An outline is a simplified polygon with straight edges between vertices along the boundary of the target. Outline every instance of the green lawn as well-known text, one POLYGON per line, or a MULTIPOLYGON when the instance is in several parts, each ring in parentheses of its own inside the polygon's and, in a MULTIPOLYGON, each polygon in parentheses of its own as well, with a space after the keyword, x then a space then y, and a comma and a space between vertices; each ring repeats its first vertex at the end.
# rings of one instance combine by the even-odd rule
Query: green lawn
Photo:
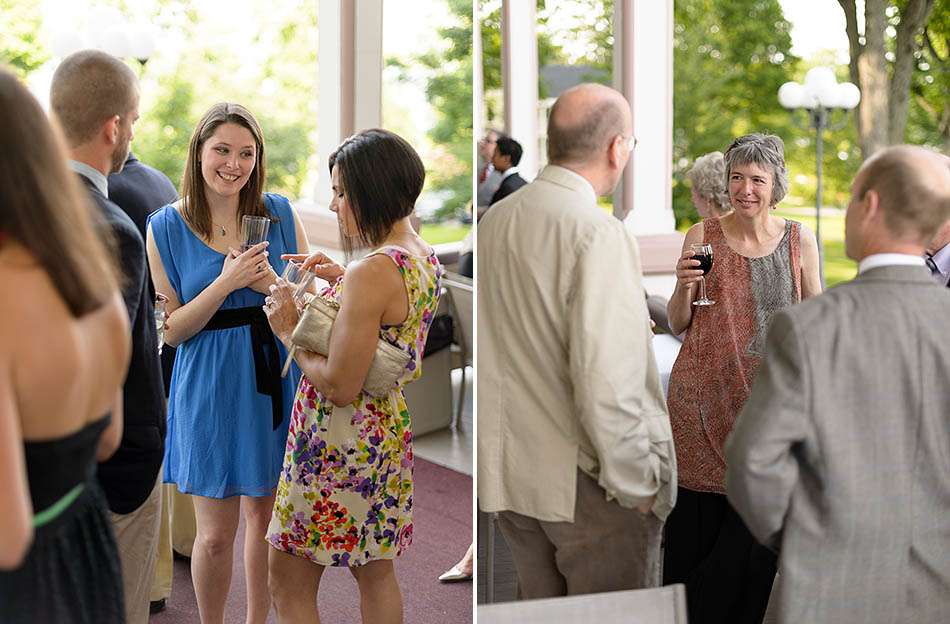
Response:
MULTIPOLYGON (((824 264, 826 287, 830 287, 840 282, 851 280, 856 275, 857 267, 856 263, 846 257, 844 247, 844 213, 832 216, 822 215, 821 221, 822 235, 824 250, 824 264)), ((814 232, 815 228, 815 217, 813 209, 809 214, 807 209, 780 209, 775 212, 780 216, 798 221, 806 225, 814 232)))
POLYGON ((423 223, 421 230, 422 238, 431 245, 460 241, 466 237, 472 226, 469 224, 463 224, 452 221, 453 222, 433 223, 423 223))

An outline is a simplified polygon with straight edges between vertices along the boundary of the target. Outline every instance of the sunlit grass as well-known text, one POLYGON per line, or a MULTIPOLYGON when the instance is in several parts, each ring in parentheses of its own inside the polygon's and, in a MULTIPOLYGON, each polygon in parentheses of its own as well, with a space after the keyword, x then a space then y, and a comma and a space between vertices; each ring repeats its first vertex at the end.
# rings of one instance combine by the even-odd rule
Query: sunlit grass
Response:
MULTIPOLYGON (((821 215, 821 233, 824 250, 824 266, 826 287, 830 287, 838 283, 851 280, 856 275, 857 269, 856 263, 846 257, 844 245, 844 213, 834 215, 821 215)), ((815 232, 815 214, 805 214, 800 210, 790 210, 778 209, 775 214, 803 223, 815 232)))
POLYGON ((423 223, 421 231, 421 235, 424 240, 431 245, 461 241, 466 237, 472 226, 469 224, 463 224, 456 222, 444 222, 440 223, 423 223))

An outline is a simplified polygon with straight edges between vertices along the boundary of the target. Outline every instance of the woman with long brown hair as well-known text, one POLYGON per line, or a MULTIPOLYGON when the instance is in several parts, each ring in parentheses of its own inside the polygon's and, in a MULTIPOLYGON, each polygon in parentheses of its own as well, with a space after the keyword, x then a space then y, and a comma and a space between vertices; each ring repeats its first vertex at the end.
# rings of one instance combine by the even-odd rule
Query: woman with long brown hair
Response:
POLYGON ((155 289, 169 295, 166 342, 178 348, 171 382, 164 478, 193 497, 198 528, 192 556, 192 572, 201 620, 206 624, 222 623, 231 577, 233 546, 242 506, 246 525, 244 560, 247 582, 247 623, 264 622, 270 607, 267 585, 267 550, 263 535, 270 517, 288 429, 288 417, 299 372, 280 379, 280 365, 285 353, 273 337, 261 308, 266 291, 285 266, 280 254, 309 251, 300 219, 286 197, 263 192, 266 182, 265 146, 261 127, 246 107, 225 102, 211 107, 199 122, 191 139, 179 202, 162 208, 149 218, 147 247, 155 289), (241 223, 244 216, 264 217, 270 220, 268 239, 242 252, 241 223))
POLYGON ((7 70, 0 68, 0 116, 7 121, 0 135, 0 367, 0 533, 0 622, 121 622, 124 618, 120 565, 105 500, 95 480, 96 462, 109 458, 120 443, 122 427, 121 389, 130 357, 129 320, 118 288, 117 271, 102 240, 108 228, 96 228, 91 205, 75 176, 67 169, 64 143, 26 88, 7 70))

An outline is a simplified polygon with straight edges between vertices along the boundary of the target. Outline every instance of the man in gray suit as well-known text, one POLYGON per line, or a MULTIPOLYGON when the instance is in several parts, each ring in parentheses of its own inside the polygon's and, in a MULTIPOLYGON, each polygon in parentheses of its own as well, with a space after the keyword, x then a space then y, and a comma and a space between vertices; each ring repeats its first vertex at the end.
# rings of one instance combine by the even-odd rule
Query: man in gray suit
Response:
POLYGON ((781 622, 888 624, 950 621, 950 389, 950 337, 945 324, 950 315, 950 292, 933 281, 921 256, 938 227, 950 216, 950 158, 912 146, 886 148, 865 162, 855 178, 846 218, 846 251, 859 265, 856 279, 775 315, 769 334, 766 358, 727 446, 727 487, 729 499, 758 540, 781 551, 773 606, 781 622))

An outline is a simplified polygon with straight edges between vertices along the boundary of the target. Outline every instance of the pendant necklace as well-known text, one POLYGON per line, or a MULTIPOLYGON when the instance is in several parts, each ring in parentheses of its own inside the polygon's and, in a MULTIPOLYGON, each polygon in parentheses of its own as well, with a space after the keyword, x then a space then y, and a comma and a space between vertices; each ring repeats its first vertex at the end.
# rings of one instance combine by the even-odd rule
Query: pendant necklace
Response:
POLYGON ((227 235, 226 229, 222 226, 213 222, 212 222, 214 226, 220 229, 220 235, 223 237, 227 235))

